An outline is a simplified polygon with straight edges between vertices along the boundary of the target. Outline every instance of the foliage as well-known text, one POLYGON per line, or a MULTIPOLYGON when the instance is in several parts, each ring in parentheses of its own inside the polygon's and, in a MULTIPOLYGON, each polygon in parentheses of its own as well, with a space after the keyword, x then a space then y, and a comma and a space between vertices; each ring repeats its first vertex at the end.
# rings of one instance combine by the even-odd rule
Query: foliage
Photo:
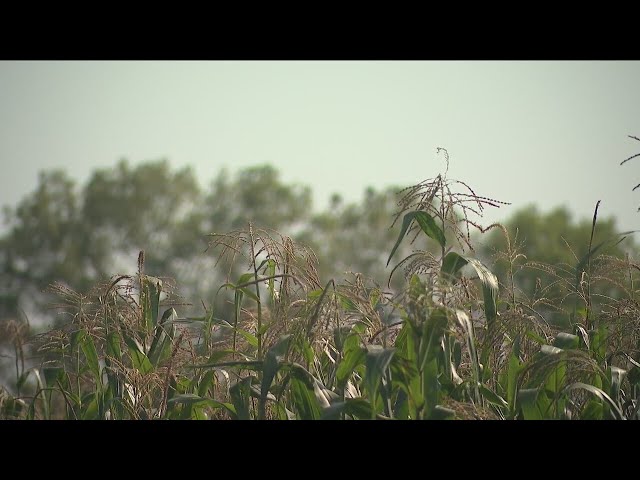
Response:
POLYGON ((545 214, 540 213, 533 205, 518 211, 506 221, 502 229, 495 229, 480 241, 481 246, 478 250, 481 257, 495 259, 494 271, 502 283, 513 291, 515 298, 542 314, 553 324, 566 326, 571 323, 576 302, 583 303, 586 293, 585 286, 590 286, 590 302, 604 302, 629 296, 630 292, 624 286, 624 277, 629 267, 612 259, 625 259, 629 255, 637 254, 638 250, 628 233, 618 234, 613 217, 603 220, 574 222, 566 208, 557 208, 545 214), (586 272, 587 263, 591 271, 586 272), (590 276, 585 284, 587 272, 590 276))
MULTIPOLYGON (((5 335, 16 359, 16 388, 0 390, 0 415, 4 418, 143 419, 638 419, 640 410, 640 316, 636 288, 639 266, 614 241, 606 250, 607 233, 613 233, 613 224, 598 223, 597 208, 592 223, 566 235, 575 255, 543 305, 535 295, 528 296, 523 261, 512 225, 482 227, 470 215, 502 203, 476 194, 467 184, 448 178, 446 172, 401 192, 391 237, 385 237, 386 253, 359 258, 389 264, 385 287, 360 272, 327 281, 311 248, 264 225, 263 220, 272 213, 293 229, 305 212, 293 209, 242 211, 257 199, 254 189, 238 195, 216 218, 196 210, 189 221, 202 225, 231 223, 235 228, 209 235, 206 256, 214 262, 220 281, 210 292, 198 315, 185 308, 170 281, 147 273, 149 253, 139 252, 136 274, 113 276, 110 281, 82 292, 55 282, 49 291, 59 299, 58 312, 67 320, 54 329, 27 339, 23 322, 6 323, 5 335), (486 257, 473 255, 472 229, 505 239, 500 265, 489 265, 486 257), (25 341, 36 351, 39 363, 31 367, 24 362, 25 341), (565 326, 550 321, 557 312, 571 320, 565 326)), ((355 210, 336 206, 335 212, 313 220, 338 236, 355 210)), ((536 213, 524 212, 535 233, 548 228, 563 229, 569 220, 559 211, 540 223, 536 213)), ((61 176, 58 200, 68 209, 55 211, 60 222, 77 209, 71 187, 61 176)), ((378 217, 364 209, 354 212, 365 218, 355 239, 381 228, 385 215, 378 217)), ((254 174, 276 182, 269 170, 254 170, 241 181, 258 189, 254 174)), ((565 260, 550 246, 548 273, 565 260)), ((389 199, 368 191, 370 206, 389 199)), ((145 224, 124 235, 145 237, 145 224)), ((107 175, 93 184, 112 182, 107 175)))

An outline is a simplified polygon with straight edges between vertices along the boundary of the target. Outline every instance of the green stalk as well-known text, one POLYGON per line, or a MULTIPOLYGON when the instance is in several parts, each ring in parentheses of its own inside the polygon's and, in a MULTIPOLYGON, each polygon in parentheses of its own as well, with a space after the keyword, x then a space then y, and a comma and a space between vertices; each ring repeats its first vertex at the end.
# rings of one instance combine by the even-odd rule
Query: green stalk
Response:
MULTIPOLYGON (((507 239, 507 243, 509 262, 509 274, 512 306, 511 308, 515 310, 516 303, 515 294, 515 285, 513 268, 513 264, 515 260, 513 248, 508 233, 507 229, 505 227, 504 231, 506 235, 507 239)), ((516 229, 516 237, 515 241, 517 241, 518 232, 516 229)))
MULTIPOLYGON (((442 226, 442 232, 445 239, 446 239, 446 225, 445 218, 446 214, 445 207, 445 198, 444 183, 441 179, 441 196, 440 215, 442 226)), ((446 243, 441 244, 441 259, 440 268, 442 268, 445 256, 446 247, 446 243)), ((447 291, 445 287, 442 291, 442 304, 446 306, 446 295, 447 291)))
POLYGON ((588 272, 587 285, 587 308, 585 322, 587 330, 589 330, 589 318, 591 311, 591 261, 592 245, 595 229, 597 219, 598 209, 600 204, 600 200, 598 200, 595 207, 589 244, 588 255, 588 264, 587 268, 588 272))
MULTIPOLYGON (((249 228, 252 264, 254 272, 256 294, 257 300, 257 336, 257 357, 259 361, 262 360, 262 312, 259 286, 258 279, 259 278, 255 255, 253 227, 250 221, 249 224, 249 228)), ((258 405, 258 417, 261 421, 266 418, 266 399, 261 396, 258 405)), ((262 372, 259 372, 259 379, 262 380, 262 372)))

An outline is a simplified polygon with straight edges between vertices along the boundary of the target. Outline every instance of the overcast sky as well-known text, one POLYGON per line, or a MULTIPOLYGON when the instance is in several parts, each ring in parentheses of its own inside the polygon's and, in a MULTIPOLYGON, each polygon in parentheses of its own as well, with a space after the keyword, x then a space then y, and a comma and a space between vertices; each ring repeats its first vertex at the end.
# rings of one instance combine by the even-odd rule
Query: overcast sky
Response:
POLYGON ((167 157, 174 167, 193 166, 204 187, 223 165, 233 169, 270 162, 280 170, 285 181, 307 184, 313 188, 316 209, 325 208, 333 191, 350 200, 359 200, 366 186, 409 185, 438 174, 445 166, 436 154, 437 147, 447 148, 450 158, 449 177, 467 181, 479 194, 513 203, 486 218, 488 222, 501 219, 518 208, 534 202, 545 210, 564 203, 579 216, 591 216, 596 200, 602 200, 600 215, 617 215, 621 230, 640 229, 640 191, 630 192, 640 181, 640 157, 620 167, 620 161, 640 151, 640 144, 626 135, 640 136, 640 62, 483 62, 315 61, 259 62, 0 62, 0 205, 15 203, 36 186, 38 170, 61 167, 83 182, 94 168, 112 166, 123 157, 135 163, 167 157))

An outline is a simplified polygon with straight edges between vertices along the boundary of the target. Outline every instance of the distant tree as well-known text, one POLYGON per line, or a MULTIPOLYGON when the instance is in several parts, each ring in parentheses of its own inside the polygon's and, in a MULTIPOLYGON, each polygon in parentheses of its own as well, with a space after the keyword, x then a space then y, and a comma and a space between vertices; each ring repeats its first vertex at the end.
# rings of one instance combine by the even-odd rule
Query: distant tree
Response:
POLYGON ((192 170, 187 168, 173 172, 166 160, 140 164, 133 169, 126 161, 120 161, 115 168, 97 170, 91 177, 84 190, 84 201, 81 215, 86 237, 90 237, 93 245, 96 270, 101 278, 115 273, 114 268, 134 267, 139 250, 145 250, 145 265, 155 275, 170 274, 175 263, 192 257, 194 249, 202 242, 201 221, 197 210, 203 200, 203 195, 192 170))
POLYGON ((245 227, 250 220, 257 226, 281 230, 284 234, 304 223, 309 218, 312 207, 311 189, 307 186, 287 185, 281 181, 279 172, 269 164, 240 170, 232 180, 227 170, 222 170, 213 181, 206 199, 206 227, 211 231, 219 232, 225 229, 233 230, 245 227))
POLYGON ((29 333, 29 320, 42 322, 47 315, 45 309, 47 298, 43 291, 52 281, 60 279, 84 289, 95 279, 91 275, 88 241, 84 236, 80 218, 80 203, 74 182, 62 171, 58 170, 40 174, 36 190, 24 199, 14 208, 5 208, 5 224, 8 232, 0 238, 0 356, 0 378, 4 371, 13 370, 13 355, 17 358, 23 340, 29 333))
MULTIPOLYGON (((274 168, 266 166, 241 169, 232 179, 225 170, 213 181, 208 191, 202 191, 192 169, 172 170, 166 160, 148 162, 133 166, 123 159, 115 167, 95 170, 81 189, 61 170, 40 173, 38 187, 14 207, 5 208, 6 233, 0 237, 0 323, 25 317, 37 325, 48 324, 57 319, 49 307, 53 297, 46 293, 47 286, 59 281, 80 292, 85 292, 98 281, 106 281, 114 274, 135 273, 138 251, 145 250, 145 271, 149 274, 177 279, 179 295, 199 308, 212 301, 216 289, 224 280, 224 269, 214 268, 217 259, 214 252, 205 252, 210 232, 224 233, 246 226, 249 221, 287 233, 301 229, 311 213, 310 188, 285 185, 274 168)), ((9 331, 0 327, 0 355, 3 347, 3 331, 9 331)), ((242 266, 238 265, 236 271, 238 276, 242 266)))
MULTIPOLYGON (((8 233, 0 239, 2 250, 1 267, 2 275, 1 279, 5 310, 11 304, 16 310, 22 298, 36 297, 52 281, 62 279, 81 288, 87 286, 93 279, 89 268, 91 263, 89 244, 82 227, 80 211, 81 207, 74 182, 61 170, 40 173, 38 186, 34 192, 22 200, 15 209, 5 208, 5 223, 8 228, 8 233)), ((7 310, 6 314, 17 314, 7 310)))
POLYGON ((212 238, 209 234, 222 234, 246 229, 250 223, 257 228, 266 228, 297 239, 299 233, 308 222, 312 211, 312 199, 310 187, 284 184, 280 178, 279 172, 272 166, 264 165, 242 169, 232 177, 226 169, 221 170, 211 183, 205 196, 193 213, 192 222, 194 226, 191 232, 197 232, 198 239, 193 239, 193 233, 175 232, 174 243, 186 251, 191 251, 193 255, 190 262, 184 263, 178 277, 180 285, 184 286, 190 293, 190 297, 197 305, 201 301, 211 301, 217 288, 227 280, 234 281, 248 268, 248 262, 237 261, 232 264, 218 258, 219 251, 215 249, 205 250, 207 244, 212 238))
POLYGON ((81 292, 100 280, 106 280, 113 274, 135 272, 138 251, 145 250, 145 270, 152 275, 173 277, 180 280, 180 293, 192 301, 210 297, 210 289, 223 279, 212 270, 216 258, 210 253, 204 253, 207 246, 207 234, 214 232, 223 233, 246 226, 249 221, 289 234, 302 228, 311 213, 311 193, 308 187, 285 185, 274 168, 269 166, 253 167, 242 170, 232 179, 226 171, 220 173, 206 192, 202 191, 191 169, 173 171, 166 160, 144 163, 133 167, 123 159, 115 167, 95 170, 81 191, 62 170, 41 173, 37 189, 27 196, 14 208, 5 208, 6 234, 0 238, 0 311, 4 318, 16 315, 20 307, 42 316, 49 297, 42 293, 49 284, 60 281, 81 292))
POLYGON ((8 231, 0 240, 2 251, 0 262, 4 316, 15 315, 20 308, 42 314, 48 298, 42 291, 52 283, 58 281, 82 292, 99 280, 106 280, 121 269, 134 270, 138 250, 147 250, 147 264, 158 273, 169 268, 171 264, 183 254, 174 238, 177 232, 192 232, 194 240, 200 232, 189 227, 192 218, 188 213, 200 201, 198 184, 189 169, 172 173, 166 161, 148 163, 132 169, 122 160, 115 169, 98 170, 93 174, 84 188, 79 192, 74 183, 63 171, 44 172, 40 176, 37 188, 14 208, 5 208, 5 221, 8 231))

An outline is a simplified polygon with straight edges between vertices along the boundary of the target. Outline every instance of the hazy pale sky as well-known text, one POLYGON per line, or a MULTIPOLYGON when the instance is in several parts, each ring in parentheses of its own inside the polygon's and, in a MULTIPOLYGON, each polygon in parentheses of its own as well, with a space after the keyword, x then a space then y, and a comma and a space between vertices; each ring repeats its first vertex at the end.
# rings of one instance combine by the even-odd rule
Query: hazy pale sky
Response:
POLYGON ((640 191, 630 192, 640 181, 640 157, 620 167, 619 162, 640 151, 640 144, 626 135, 640 136, 640 62, 599 61, 595 62, 366 61, 208 62, 0 62, 0 205, 15 203, 36 186, 38 170, 62 167, 82 183, 95 168, 112 166, 123 157, 134 163, 168 157, 173 167, 192 166, 205 187, 223 165, 232 169, 270 162, 280 170, 284 180, 312 186, 316 209, 324 208, 332 191, 350 200, 359 200, 366 186, 409 185, 438 174, 445 166, 436 154, 437 147, 447 148, 450 158, 449 176, 469 183, 477 193, 513 203, 487 216, 487 222, 502 219, 518 208, 535 202, 544 210, 564 203, 579 216, 591 216, 596 201, 601 199, 600 216, 617 215, 621 230, 640 229, 640 191))

